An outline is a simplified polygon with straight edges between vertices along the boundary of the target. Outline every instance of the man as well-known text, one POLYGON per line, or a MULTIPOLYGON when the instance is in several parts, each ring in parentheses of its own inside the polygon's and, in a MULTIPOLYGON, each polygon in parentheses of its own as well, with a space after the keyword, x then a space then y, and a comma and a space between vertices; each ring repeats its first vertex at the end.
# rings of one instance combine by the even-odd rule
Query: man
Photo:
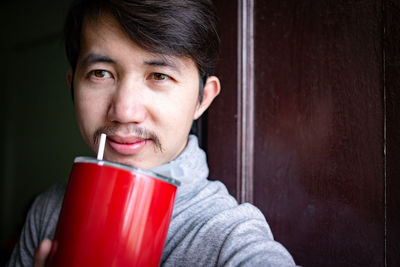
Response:
MULTIPOLYGON (((66 77, 72 90, 78 125, 82 136, 93 152, 97 152, 99 134, 106 133, 107 139, 104 157, 108 160, 141 168, 168 169, 172 176, 183 184, 179 187, 172 218, 161 262, 165 266, 294 266, 293 259, 283 246, 274 241, 269 227, 260 211, 252 205, 246 204, 239 205, 220 182, 207 180, 208 169, 204 152, 199 148, 196 137, 189 134, 193 120, 198 119, 209 106, 220 91, 219 79, 212 75, 216 64, 219 42, 216 26, 215 12, 210 0, 103 0, 80 0, 73 3, 65 24, 65 41, 67 54, 72 70, 66 77)), ((58 185, 37 198, 30 211, 19 242, 13 252, 9 266, 43 266, 48 255, 65 191, 65 185, 58 185)))

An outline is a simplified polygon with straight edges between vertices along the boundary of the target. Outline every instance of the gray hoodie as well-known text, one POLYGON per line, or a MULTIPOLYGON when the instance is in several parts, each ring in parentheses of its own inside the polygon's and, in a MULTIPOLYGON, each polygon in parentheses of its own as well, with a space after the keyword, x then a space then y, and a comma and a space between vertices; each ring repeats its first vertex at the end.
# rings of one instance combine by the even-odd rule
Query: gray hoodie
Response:
MULTIPOLYGON (((178 189, 175 205, 161 261, 161 266, 296 266, 291 256, 283 246, 274 240, 270 229, 263 215, 257 208, 250 204, 244 204, 238 205, 236 201, 228 192, 226 188, 221 182, 208 180, 208 170, 205 153, 199 148, 196 136, 189 136, 188 145, 180 156, 171 162, 163 166, 155 168, 155 171, 168 169, 172 177, 181 181, 181 185, 178 189)), ((66 184, 55 186, 48 191, 37 197, 29 212, 18 244, 14 249, 8 266, 32 266, 33 262, 34 251, 44 238, 53 238, 66 186, 66 184)))

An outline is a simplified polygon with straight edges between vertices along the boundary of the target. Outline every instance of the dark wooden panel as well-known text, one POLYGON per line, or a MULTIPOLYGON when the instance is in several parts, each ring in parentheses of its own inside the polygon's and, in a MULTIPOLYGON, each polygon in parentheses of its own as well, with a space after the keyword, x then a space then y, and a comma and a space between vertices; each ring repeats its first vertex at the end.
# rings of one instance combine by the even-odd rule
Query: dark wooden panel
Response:
POLYGON ((210 178, 221 180, 226 184, 231 194, 237 197, 237 174, 238 176, 237 163, 238 152, 237 143, 238 136, 237 127, 237 85, 238 81, 237 40, 237 23, 237 1, 227 0, 216 0, 215 3, 220 18, 221 46, 221 50, 219 63, 217 67, 217 74, 221 81, 222 89, 220 94, 210 108, 207 115, 207 147, 210 171, 210 178))
POLYGON ((386 119, 386 147, 387 159, 386 163, 387 169, 386 175, 387 201, 387 266, 400 266, 400 247, 399 243, 400 237, 400 158, 400 80, 400 0, 389 0, 385 2, 385 12, 386 16, 385 25, 385 67, 386 109, 387 114, 386 119))
POLYGON ((260 0, 255 2, 255 110, 254 200, 266 215, 277 240, 282 242, 292 253, 297 263, 304 266, 383 266, 384 245, 383 128, 381 18, 382 5, 377 0, 351 1, 323 0, 319 1, 260 0))

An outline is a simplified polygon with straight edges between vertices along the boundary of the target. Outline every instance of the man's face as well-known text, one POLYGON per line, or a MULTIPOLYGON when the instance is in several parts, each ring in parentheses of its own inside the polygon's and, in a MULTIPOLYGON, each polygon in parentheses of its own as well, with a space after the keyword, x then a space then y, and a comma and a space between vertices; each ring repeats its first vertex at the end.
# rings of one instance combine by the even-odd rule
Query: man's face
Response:
MULTIPOLYGON (((187 138, 192 122, 200 116, 212 100, 205 106, 199 103, 199 76, 198 71, 192 59, 184 57, 168 57, 151 53, 137 46, 122 30, 116 21, 110 16, 104 16, 100 19, 84 21, 82 32, 81 50, 73 80, 74 88, 76 115, 81 135, 95 154, 98 148, 99 135, 103 132, 107 134, 107 139, 104 158, 108 160, 142 168, 150 168, 171 161, 181 153, 187 144, 187 138)), ((219 92, 219 85, 213 97, 219 92)))

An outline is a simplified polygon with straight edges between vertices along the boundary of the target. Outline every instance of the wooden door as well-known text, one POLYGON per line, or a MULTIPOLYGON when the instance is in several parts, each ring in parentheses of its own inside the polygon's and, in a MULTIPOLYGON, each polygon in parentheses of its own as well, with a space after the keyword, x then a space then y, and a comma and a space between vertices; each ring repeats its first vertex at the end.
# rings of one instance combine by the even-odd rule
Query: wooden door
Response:
POLYGON ((307 266, 398 266, 400 260, 398 254, 400 192, 399 175, 400 119, 399 115, 400 55, 399 1, 366 0, 362 1, 310 0, 301 1, 279 0, 214 0, 221 18, 222 50, 217 72, 222 81, 222 92, 207 114, 204 141, 208 154, 211 178, 222 180, 240 202, 251 202, 260 208, 267 218, 276 239, 285 245, 299 265, 307 266))

